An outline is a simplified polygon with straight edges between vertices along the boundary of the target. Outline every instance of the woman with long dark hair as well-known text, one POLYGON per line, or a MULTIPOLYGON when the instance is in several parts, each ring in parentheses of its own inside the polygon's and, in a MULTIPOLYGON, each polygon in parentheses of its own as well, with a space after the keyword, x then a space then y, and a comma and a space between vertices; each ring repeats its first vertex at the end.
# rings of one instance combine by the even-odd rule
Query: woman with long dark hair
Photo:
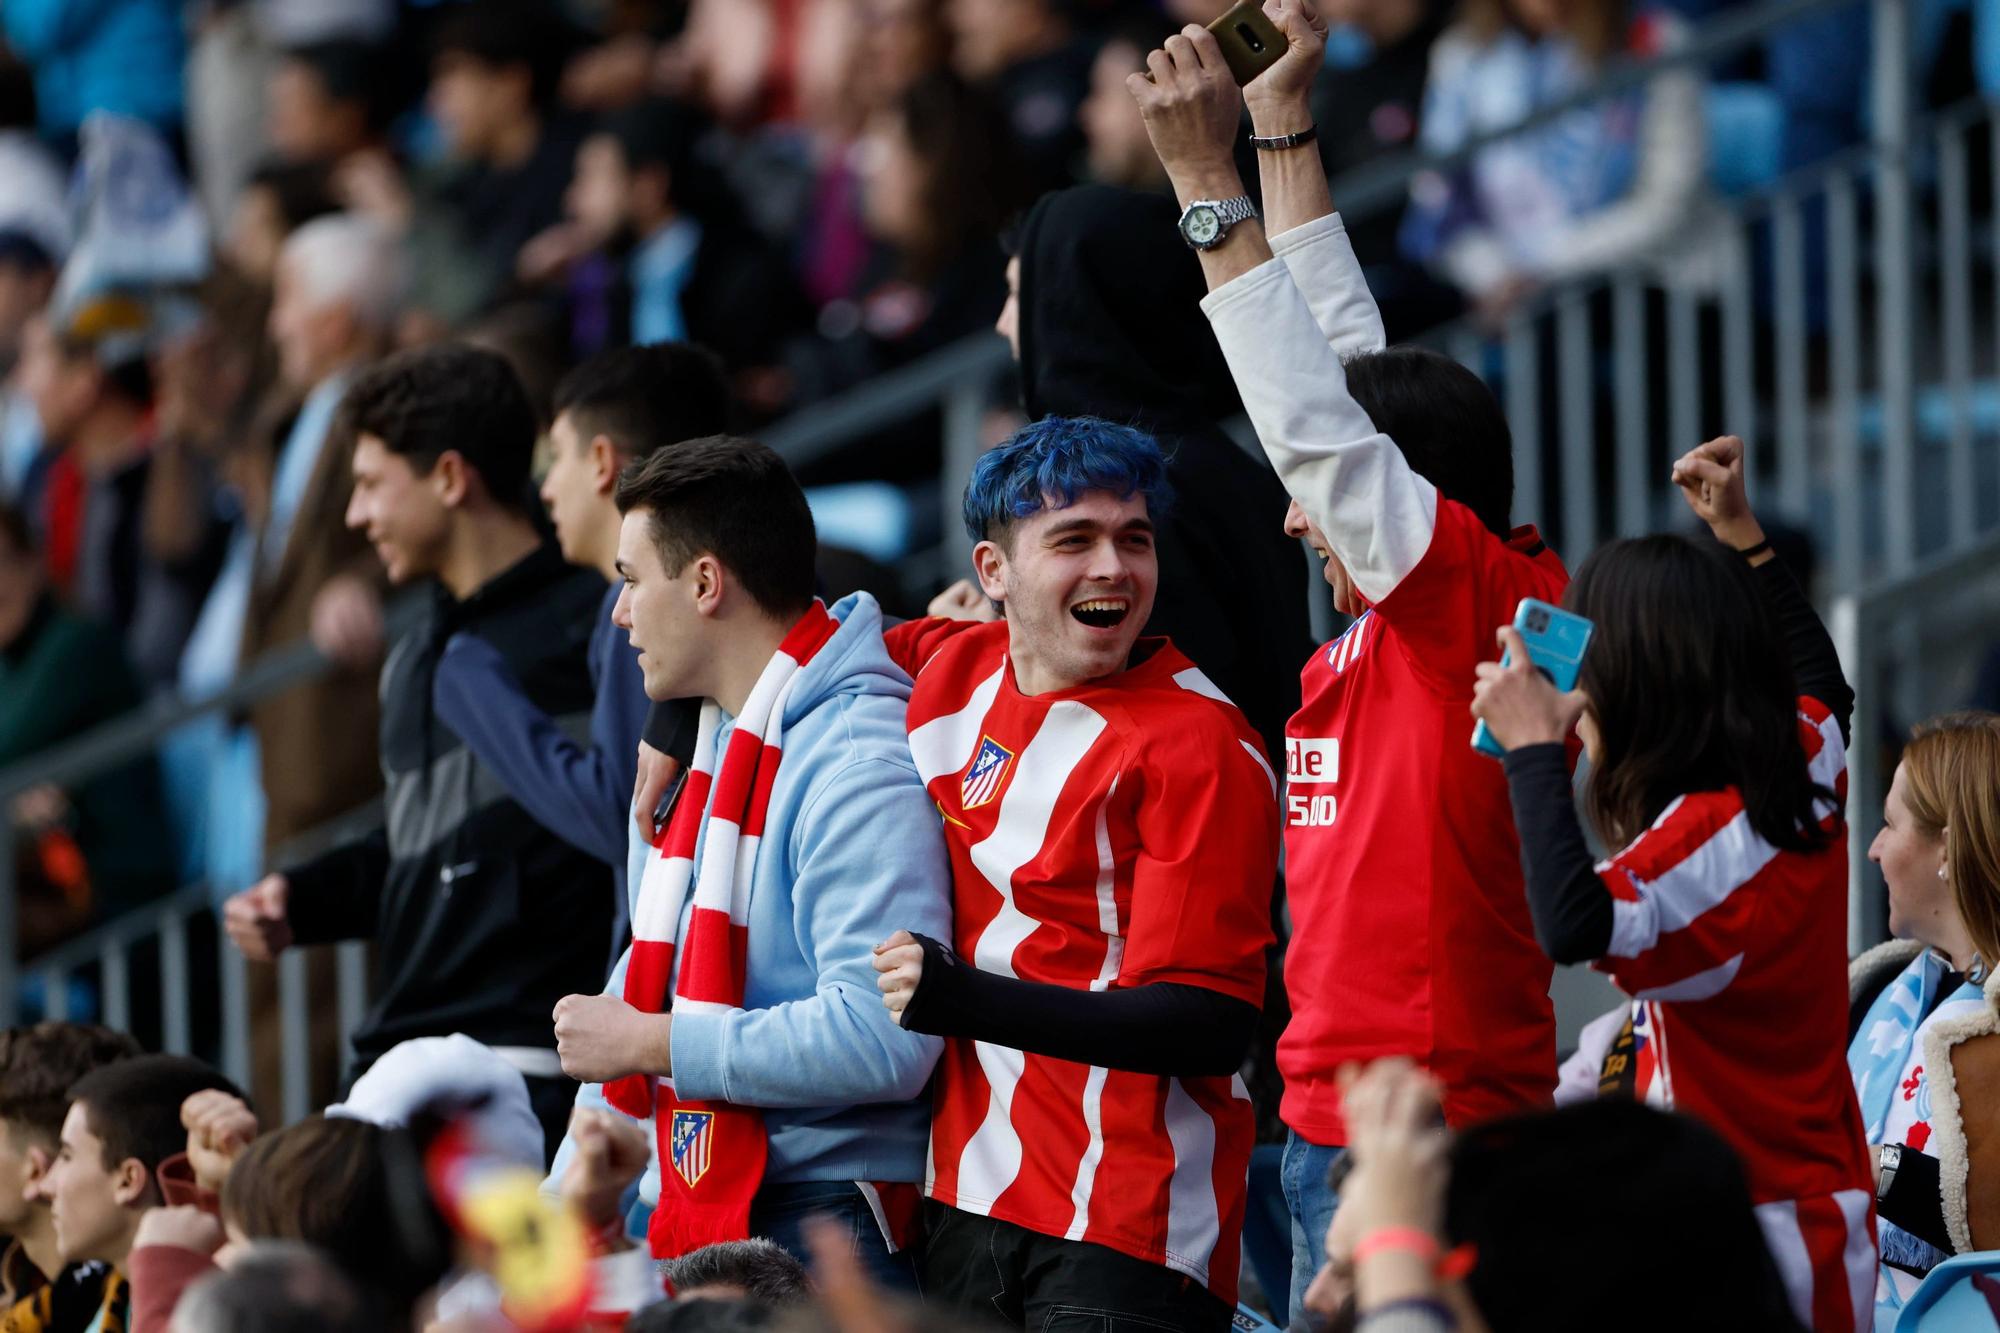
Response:
POLYGON ((1502 744, 1537 940, 1557 963, 1592 961, 1634 999, 1631 1013, 1603 1065, 1599 1088, 1703 1117, 1742 1155, 1766 1239, 1801 1321, 1820 1331, 1868 1327, 1875 1271, 1874 1188, 1860 1115, 1846 1064, 1845 743, 1852 698, 1823 625, 1770 547, 1744 496, 1742 441, 1724 436, 1678 460, 1673 478, 1721 546, 1665 535, 1611 544, 1591 556, 1568 589, 1564 604, 1596 625, 1576 690, 1561 695, 1530 663, 1525 641, 1510 627, 1498 633, 1511 665, 1481 664, 1472 708, 1502 744), (1563 745, 1574 727, 1591 759, 1583 804, 1612 856, 1595 866, 1576 816, 1563 745))

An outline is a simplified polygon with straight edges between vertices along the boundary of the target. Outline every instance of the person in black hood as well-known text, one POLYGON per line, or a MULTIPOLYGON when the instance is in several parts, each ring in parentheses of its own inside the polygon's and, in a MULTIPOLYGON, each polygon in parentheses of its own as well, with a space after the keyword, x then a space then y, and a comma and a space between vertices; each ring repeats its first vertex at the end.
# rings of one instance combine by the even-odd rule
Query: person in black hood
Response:
POLYGON ((354 439, 349 527, 364 528, 394 583, 435 580, 429 616, 395 642, 383 667, 381 736, 387 810, 385 829, 267 878, 225 904, 225 926, 247 957, 268 960, 291 944, 371 937, 377 944, 371 1008, 353 1038, 356 1077, 392 1046, 411 1038, 463 1033, 492 1047, 523 1073, 551 1148, 561 1139, 576 1088, 560 1074, 550 1017, 557 999, 600 986, 614 906, 611 869, 531 819, 498 778, 432 711, 433 675, 447 639, 461 632, 486 640, 532 704, 575 735, 587 727, 594 694, 586 650, 605 588, 601 573, 568 565, 529 517, 527 481, 538 424, 521 383, 500 355, 458 343, 393 355, 356 380, 341 404, 341 429, 354 439))
POLYGON ((1087 184, 1044 196, 1027 215, 1008 269, 1010 296, 999 326, 1015 345, 1024 407, 1030 418, 1091 415, 1135 426, 1153 435, 1166 455, 1176 504, 1158 534, 1159 596, 1145 633, 1170 637, 1246 714, 1274 760, 1284 754, 1284 726, 1301 698, 1297 663, 1311 653, 1305 559, 1277 523, 1289 504, 1285 491, 1264 460, 1237 444, 1220 424, 1243 410, 1228 368, 1198 302, 1206 290, 1199 264, 1173 227, 1178 211, 1167 197, 1087 184))

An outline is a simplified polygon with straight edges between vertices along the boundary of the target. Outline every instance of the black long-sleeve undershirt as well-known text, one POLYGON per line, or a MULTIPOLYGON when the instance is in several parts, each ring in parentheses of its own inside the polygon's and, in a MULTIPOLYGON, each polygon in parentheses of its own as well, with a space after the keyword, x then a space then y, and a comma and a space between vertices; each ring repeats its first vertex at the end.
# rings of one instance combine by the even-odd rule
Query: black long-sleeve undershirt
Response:
POLYGON ((1855 694, 1844 677, 1835 647, 1826 628, 1787 566, 1781 560, 1773 559, 1751 570, 1752 578, 1785 643, 1799 693, 1825 705, 1837 721, 1844 742, 1849 741, 1855 694))
MULTIPOLYGON (((1530 912, 1538 944, 1549 958, 1563 965, 1602 958, 1610 943, 1614 916, 1612 901, 1600 879, 1577 817, 1564 746, 1551 743, 1512 748, 1503 758, 1520 844, 1530 912)), ((1776 559, 1751 570, 1761 600, 1784 638, 1799 692, 1828 706, 1846 739, 1855 701, 1827 631, 1789 571, 1776 559)))
POLYGON ((1259 1013, 1258 1006, 1199 986, 1164 982, 1093 992, 1000 976, 973 968, 936 940, 917 935, 925 955, 921 980, 902 1016, 905 1029, 931 1035, 962 1037, 1083 1064, 1145 1074, 1179 1077, 1226 1076, 1238 1070, 1252 1042, 1259 1013))

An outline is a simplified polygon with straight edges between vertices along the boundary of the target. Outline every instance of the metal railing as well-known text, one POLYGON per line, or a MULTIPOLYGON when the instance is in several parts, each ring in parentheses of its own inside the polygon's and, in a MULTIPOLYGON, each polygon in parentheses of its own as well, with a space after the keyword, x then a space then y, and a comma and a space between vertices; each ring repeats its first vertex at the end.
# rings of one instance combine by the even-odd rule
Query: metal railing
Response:
MULTIPOLYGON (((1974 281, 1978 265, 1968 136, 1991 125, 1992 109, 1981 104, 1919 127, 1912 111, 1908 16, 1901 0, 1873 0, 1873 142, 1731 205, 1724 222, 1739 257, 1770 250, 1771 298, 1760 303, 1748 264, 1738 264, 1713 302, 1676 289, 1654 296, 1638 272, 1564 286, 1492 338, 1467 323, 1439 331, 1434 339, 1497 385, 1514 431, 1522 515, 1547 522, 1572 561, 1604 537, 1645 532, 1673 519, 1660 440, 1686 447, 1708 429, 1710 411, 1752 442, 1761 480, 1784 514, 1831 542, 1834 588, 1849 597, 1844 645, 1857 687, 1890 658, 1871 629, 1917 611, 1990 556, 1976 486, 1982 458, 1974 281), (1942 351, 1932 357, 1920 344, 1920 262, 1934 256, 1941 277, 1942 351), (1811 235, 1824 229, 1825 330, 1810 327, 1811 235), (1939 211, 1935 228, 1919 227, 1913 171, 1934 159, 1939 211), (1942 486, 1925 489, 1927 450, 1943 457, 1942 486), (1719 340, 1718 376, 1706 375, 1702 354, 1719 340), (1922 505, 1936 502, 1944 517, 1929 525, 1922 505), (1944 563, 1918 564, 1936 546, 1944 563), (1856 594, 1877 570, 1885 581, 1856 594)), ((940 409, 944 543, 907 561, 905 575, 934 580, 967 567, 955 498, 980 448, 979 421, 1008 362, 1002 340, 982 334, 775 425, 763 437, 798 468, 855 447, 886 425, 940 409)), ((193 943, 213 926, 206 889, 193 885, 34 961, 50 1013, 62 1013, 72 976, 95 972, 105 1018, 130 1020, 149 997, 134 995, 132 955, 158 942, 161 1040, 172 1050, 206 1041, 194 1028, 193 943)), ((1717 19, 1668 59, 1615 66, 1597 87, 1445 156, 1397 155, 1338 179, 1333 197, 1351 217, 1400 204, 1416 171, 1462 165, 1490 143, 1537 128, 1672 69, 1703 67, 1742 51, 1785 24, 1847 6, 1854 0, 1770 0, 1717 19)), ((30 785, 70 784, 151 752, 165 734, 205 713, 232 712, 321 676, 330 665, 306 644, 275 651, 210 699, 164 702, 0 773, 0 811, 30 785)), ((306 1110, 305 966, 294 950, 280 966, 287 1119, 306 1110)), ((244 963, 219 939, 220 1060, 239 1081, 249 1076, 244 963)), ((11 824, 0 818, 0 1023, 15 1021, 18 996, 11 824)), ((358 1021, 365 984, 360 948, 343 951, 340 1006, 345 1031, 358 1021)), ((1880 775, 1858 743, 1852 810, 1872 821, 1880 775)), ((2000 199, 1988 210, 1992 272, 2000 276, 2000 199)), ((1995 134, 1993 177, 2000 182, 2000 134, 1995 134)), ((1856 921, 1864 914, 1857 870, 1856 921)))

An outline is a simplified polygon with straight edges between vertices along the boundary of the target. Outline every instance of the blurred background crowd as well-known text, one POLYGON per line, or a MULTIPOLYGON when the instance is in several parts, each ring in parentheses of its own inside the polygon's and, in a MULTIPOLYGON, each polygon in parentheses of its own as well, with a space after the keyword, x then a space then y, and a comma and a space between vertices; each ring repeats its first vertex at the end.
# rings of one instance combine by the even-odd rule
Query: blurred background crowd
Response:
MULTIPOLYGON (((1087 180, 1167 192, 1124 81, 1170 30, 1217 16, 1213 0, 0 0, 0 768, 163 694, 213 694, 263 653, 307 637, 344 669, 233 715, 191 722, 150 762, 15 800, 23 957, 181 882, 205 878, 219 894, 254 880, 267 850, 356 807, 379 790, 373 681, 382 645, 384 574, 362 536, 346 529, 347 461, 328 439, 341 390, 358 369, 396 348, 457 336, 504 352, 542 401, 565 368, 618 344, 690 339, 721 354, 746 431, 799 414, 992 325, 1006 299, 1013 228, 1041 194, 1087 180)), ((1334 37, 1316 102, 1321 157, 1335 180, 1403 151, 1476 150, 1349 224, 1394 341, 1464 314, 1496 325, 1547 285, 1585 273, 1647 265, 1665 287, 1712 282, 1703 221, 1711 204, 1867 137, 1868 5, 1816 12, 1714 70, 1680 70, 1484 147, 1481 138, 1587 89, 1622 61, 1667 54, 1740 5, 1728 0, 1326 0, 1334 37)), ((917 611, 934 587, 906 587, 886 564, 938 540, 939 436, 935 411, 800 466, 828 540, 892 610, 917 611)), ((1933 105, 2000 83, 2000 40, 1984 0, 1913 4, 1915 52, 1933 105)), ((1014 394, 998 393, 990 433, 1006 428, 1014 394)))

